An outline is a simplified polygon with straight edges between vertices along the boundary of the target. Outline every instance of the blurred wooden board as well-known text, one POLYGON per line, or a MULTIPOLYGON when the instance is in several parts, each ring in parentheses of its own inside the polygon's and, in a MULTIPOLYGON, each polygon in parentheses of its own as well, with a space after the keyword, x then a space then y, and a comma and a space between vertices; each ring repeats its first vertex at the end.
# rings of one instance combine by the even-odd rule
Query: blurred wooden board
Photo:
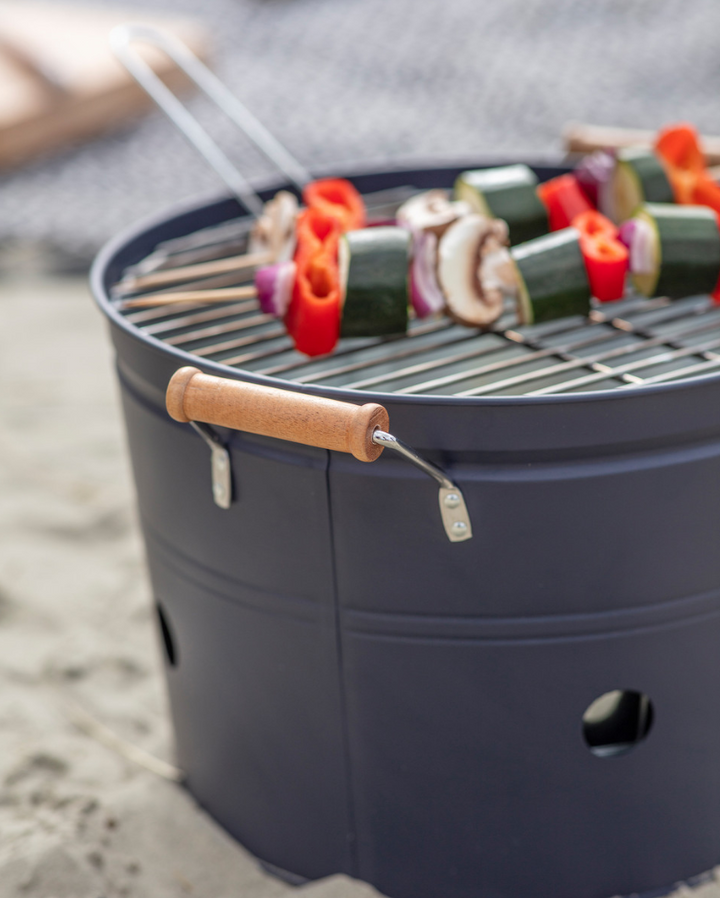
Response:
MULTIPOLYGON (((129 22, 153 25, 176 34, 199 56, 206 56, 208 41, 204 28, 196 21, 168 16, 147 16, 131 8, 106 9, 22 0, 0 0, 0 168, 18 166, 32 159, 100 135, 123 125, 131 118, 151 108, 153 104, 113 55, 108 44, 108 33, 117 25, 129 22), (33 71, 33 65, 42 70, 48 77, 33 71)), ((155 48, 138 44, 139 50, 165 82, 175 90, 187 85, 187 79, 167 57, 155 48)))

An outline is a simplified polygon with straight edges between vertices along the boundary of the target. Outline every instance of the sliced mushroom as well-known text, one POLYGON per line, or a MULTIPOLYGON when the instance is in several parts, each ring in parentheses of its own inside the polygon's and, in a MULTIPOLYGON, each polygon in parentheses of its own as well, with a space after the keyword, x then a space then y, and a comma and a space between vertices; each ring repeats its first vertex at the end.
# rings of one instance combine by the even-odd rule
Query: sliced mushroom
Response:
POLYGON ((463 201, 450 201, 447 192, 439 189, 435 189, 417 195, 408 200, 397 210, 396 219, 398 224, 409 229, 415 233, 429 231, 440 237, 452 223, 471 212, 470 205, 463 201))
POLYGON ((440 240, 438 250, 438 278, 446 299, 446 312, 453 319, 466 326, 488 328, 503 312, 504 296, 516 290, 514 271, 507 249, 507 226, 504 221, 471 213, 451 225, 440 240))
POLYGON ((283 262, 292 259, 296 243, 295 224, 299 206, 296 197, 287 191, 279 191, 273 199, 265 203, 263 214, 256 222, 252 229, 248 248, 250 253, 268 252, 273 262, 283 262))

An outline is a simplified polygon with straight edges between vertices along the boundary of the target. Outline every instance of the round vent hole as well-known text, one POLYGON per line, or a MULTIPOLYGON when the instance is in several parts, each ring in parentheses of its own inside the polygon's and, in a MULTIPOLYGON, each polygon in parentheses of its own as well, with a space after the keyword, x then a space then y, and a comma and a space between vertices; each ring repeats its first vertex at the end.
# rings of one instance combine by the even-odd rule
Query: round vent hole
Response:
POLYGON ((175 667, 177 663, 177 656, 174 639, 170 628, 167 616, 161 605, 157 602, 156 609, 164 648, 167 661, 170 666, 175 667))
POLYGON ((583 715, 582 721, 584 738, 591 752, 601 758, 615 757, 629 752, 648 735, 652 725, 654 713, 651 701, 645 694, 630 690, 613 690, 602 695, 590 704, 583 715))

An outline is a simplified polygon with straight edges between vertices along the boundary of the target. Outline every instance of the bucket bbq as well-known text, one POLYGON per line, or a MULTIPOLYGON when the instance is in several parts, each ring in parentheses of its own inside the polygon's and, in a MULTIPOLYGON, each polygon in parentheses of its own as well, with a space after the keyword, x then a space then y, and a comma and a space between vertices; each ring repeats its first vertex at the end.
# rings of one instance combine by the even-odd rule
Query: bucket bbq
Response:
MULTIPOLYGON (((714 867, 720 856, 720 554, 720 309, 705 295, 673 300, 632 296, 580 316, 521 326, 509 311, 486 333, 441 319, 414 320, 405 337, 342 339, 334 355, 309 358, 298 353, 279 322, 260 312, 255 300, 123 310, 112 295, 113 286, 153 257, 189 262, 244 250, 252 221, 233 197, 174 209, 123 234, 102 252, 93 270, 94 295, 110 323, 149 565, 163 645, 178 754, 190 791, 212 815, 272 870, 295 882, 341 872, 364 879, 392 898, 469 898, 473 896, 587 898, 654 891, 714 867)), ((463 170, 484 167, 473 164, 344 172, 380 217, 413 191, 451 187, 463 170)), ((561 166, 532 166, 541 182, 565 172, 561 166)), ((293 184, 279 179, 259 195, 263 201, 293 184)))

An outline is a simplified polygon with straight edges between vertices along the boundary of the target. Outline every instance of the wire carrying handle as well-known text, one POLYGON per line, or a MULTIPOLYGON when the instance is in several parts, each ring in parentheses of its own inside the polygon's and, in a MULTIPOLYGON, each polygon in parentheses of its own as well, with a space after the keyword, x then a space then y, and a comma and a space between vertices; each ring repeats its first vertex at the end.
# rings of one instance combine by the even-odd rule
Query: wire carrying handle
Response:
POLYGON ((183 42, 173 35, 147 25, 127 24, 113 28, 109 39, 112 50, 127 70, 213 168, 248 211, 258 218, 263 212, 263 202, 245 178, 182 102, 166 85, 132 45, 136 43, 147 43, 163 51, 184 73, 257 147, 300 191, 312 176, 292 155, 198 58, 183 42))
POLYGON ((461 542, 472 538, 472 527, 463 495, 458 485, 440 469, 388 432, 389 418, 385 408, 375 402, 362 405, 231 379, 204 374, 201 370, 188 366, 177 370, 169 381, 166 397, 166 409, 174 420, 192 425, 212 449, 213 494, 216 504, 225 509, 229 508, 232 500, 232 490, 229 452, 207 425, 219 426, 351 454, 361 461, 374 462, 385 448, 392 449, 437 482, 439 507, 444 531, 450 542, 461 542))

